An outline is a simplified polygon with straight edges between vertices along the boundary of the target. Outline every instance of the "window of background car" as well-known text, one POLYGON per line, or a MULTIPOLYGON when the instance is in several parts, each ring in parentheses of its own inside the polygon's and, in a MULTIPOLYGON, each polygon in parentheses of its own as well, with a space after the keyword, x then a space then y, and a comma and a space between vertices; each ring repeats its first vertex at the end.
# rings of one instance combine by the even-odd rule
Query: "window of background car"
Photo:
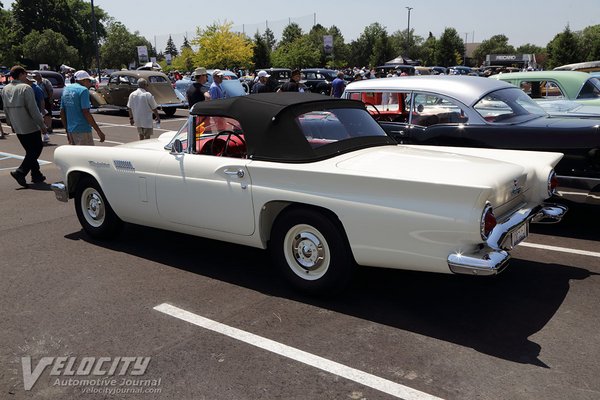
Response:
POLYGON ((486 121, 494 123, 511 123, 520 122, 547 115, 545 111, 526 94, 517 87, 497 90, 487 95, 478 101, 473 107, 486 121))
POLYGON ((420 93, 414 93, 413 111, 410 114, 410 124, 422 126, 428 126, 445 123, 465 123, 469 120, 464 110, 459 104, 452 100, 439 95, 420 93))
POLYGON ((600 97, 600 80, 594 77, 587 80, 584 84, 577 97, 577 99, 592 99, 600 97))
POLYGON ((169 83, 169 82, 165 77, 161 76, 149 76, 148 78, 148 82, 151 83, 169 83))
POLYGON ((343 140, 360 137, 375 136, 385 137, 386 134, 369 113, 359 109, 349 109, 342 108, 320 111, 313 111, 300 115, 296 119, 305 137, 314 149, 327 144, 343 140))

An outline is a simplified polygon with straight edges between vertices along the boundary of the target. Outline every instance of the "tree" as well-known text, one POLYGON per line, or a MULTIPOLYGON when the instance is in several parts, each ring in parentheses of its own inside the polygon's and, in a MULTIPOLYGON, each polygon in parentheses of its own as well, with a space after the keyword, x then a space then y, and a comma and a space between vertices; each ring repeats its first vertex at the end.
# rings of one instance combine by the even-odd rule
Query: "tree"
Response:
POLYGON ((305 68, 317 65, 320 59, 320 54, 319 50, 315 48, 309 36, 307 35, 303 35, 290 43, 280 44, 276 50, 272 53, 271 57, 274 68, 275 67, 305 68))
POLYGON ((437 60, 436 59, 436 55, 438 44, 438 42, 434 35, 429 31, 429 36, 425 41, 420 48, 420 58, 424 65, 435 65, 437 60))
POLYGON ((460 64, 458 56, 464 54, 464 42, 459 36, 455 28, 446 28, 438 41, 436 55, 436 65, 446 66, 447 67, 460 64))
POLYGON ((165 50, 165 54, 169 54, 174 57, 178 55, 179 53, 172 39, 171 35, 169 35, 169 38, 167 42, 165 50))
POLYGON ((270 53, 275 48, 276 42, 275 37, 273 31, 269 28, 267 27, 264 32, 263 37, 268 48, 270 53))
MULTIPOLYGON (((33 30, 43 31, 49 29, 62 34, 67 40, 68 44, 79 50, 80 60, 75 63, 86 67, 90 66, 95 55, 95 51, 93 36, 91 17, 91 9, 89 3, 79 0, 15 0, 12 7, 13 13, 16 23, 20 28, 17 34, 19 41, 33 30)), ((103 21, 108 20, 108 16, 100 7, 94 7, 95 16, 97 21, 98 40, 105 38, 106 32, 103 21)))
POLYGON ((0 2, 0 59, 3 64, 9 66, 16 64, 18 57, 19 50, 17 36, 17 32, 18 30, 15 21, 11 12, 4 10, 2 5, 0 2))
POLYGON ((253 50, 253 42, 246 37, 243 33, 232 32, 231 28, 234 23, 225 21, 223 24, 215 23, 209 26, 204 30, 197 28, 196 37, 192 40, 192 44, 198 46, 198 50, 194 57, 194 61, 199 65, 203 65, 209 68, 219 68, 248 67, 252 64, 253 50))
POLYGON ((266 40, 264 36, 259 34, 257 31, 254 37, 254 43, 253 56, 252 60, 254 64, 255 69, 267 68, 271 65, 270 56, 271 52, 269 48, 266 40))
POLYGON ((182 53, 185 48, 191 49, 191 46, 187 38, 185 35, 183 43, 181 47, 181 51, 182 53))
POLYGON ((119 68, 128 67, 130 63, 138 61, 137 46, 147 46, 149 56, 156 56, 155 51, 149 41, 137 33, 139 32, 130 33, 124 25, 117 21, 113 21, 109 24, 107 37, 101 48, 101 53, 103 61, 103 65, 107 68, 119 68))
POLYGON ((365 28, 363 32, 356 41, 351 42, 350 47, 350 64, 357 66, 375 66, 384 64, 388 60, 396 56, 393 52, 386 29, 378 23, 373 23, 365 28))
POLYGON ((520 46, 516 48, 515 52, 518 54, 537 54, 544 53, 545 49, 539 46, 530 43, 526 43, 526 44, 520 46))
POLYGON ((578 39, 575 34, 571 31, 568 25, 563 32, 556 35, 551 42, 548 43, 547 47, 548 55, 547 66, 551 69, 561 65, 575 63, 581 61, 581 53, 578 39))
POLYGON ((414 60, 422 58, 421 53, 421 46, 423 45, 424 41, 423 37, 415 34, 413 29, 410 30, 410 41, 407 39, 406 30, 399 30, 390 35, 389 42, 390 40, 390 46, 394 55, 402 55, 414 60), (408 51, 407 48, 407 42, 408 44, 408 51))
POLYGON ((298 38, 302 37, 303 33, 302 29, 300 27, 297 23, 289 23, 284 29, 282 33, 282 38, 278 45, 278 47, 287 45, 293 42, 298 38))
POLYGON ((580 35, 580 41, 582 60, 580 61, 591 61, 600 60, 600 25, 595 25, 584 28, 580 35))
POLYGON ((191 71, 195 68, 194 61, 194 53, 191 47, 182 47, 182 50, 179 56, 175 57, 172 61, 172 68, 181 71, 191 71))
POLYGON ((498 34, 493 36, 489 39, 483 41, 474 52, 473 56, 476 61, 476 65, 480 65, 486 60, 486 55, 491 54, 514 54, 515 50, 513 46, 508 44, 508 37, 502 34, 498 34))
POLYGON ((40 33, 34 30, 24 37, 22 47, 23 57, 30 61, 29 68, 38 68, 39 64, 47 64, 53 68, 57 68, 64 63, 71 65, 76 65, 79 57, 78 51, 73 47, 68 45, 67 40, 62 34, 47 29, 40 33))

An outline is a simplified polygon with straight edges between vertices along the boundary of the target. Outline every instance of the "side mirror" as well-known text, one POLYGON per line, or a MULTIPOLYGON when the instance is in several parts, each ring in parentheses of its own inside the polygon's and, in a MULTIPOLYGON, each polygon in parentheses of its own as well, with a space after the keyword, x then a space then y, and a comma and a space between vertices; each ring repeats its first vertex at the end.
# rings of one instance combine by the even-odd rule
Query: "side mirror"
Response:
POLYGON ((183 152, 183 145, 180 139, 176 139, 173 143, 172 145, 170 154, 182 154, 183 152))

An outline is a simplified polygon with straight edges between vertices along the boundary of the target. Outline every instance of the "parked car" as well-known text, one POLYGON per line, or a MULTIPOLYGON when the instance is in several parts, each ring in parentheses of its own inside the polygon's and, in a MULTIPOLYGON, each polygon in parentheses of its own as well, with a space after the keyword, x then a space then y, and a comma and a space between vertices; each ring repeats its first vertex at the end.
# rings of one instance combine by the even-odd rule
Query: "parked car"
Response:
POLYGON ((572 100, 585 105, 600 105, 600 78, 592 76, 586 72, 570 71, 530 71, 496 75, 489 77, 491 78, 507 82, 519 87, 536 101, 547 100, 572 100))
MULTIPOLYGON (((274 92, 278 90, 285 83, 290 81, 291 77, 292 70, 288 68, 269 68, 264 70, 270 75, 267 81, 267 86, 274 92)), ((255 77, 259 71, 264 69, 256 69, 255 72, 255 77)), ((250 91, 252 86, 250 85, 250 91)), ((254 81, 252 84, 256 82, 254 81)))
POLYGON ((157 103, 164 113, 169 117, 175 114, 177 107, 183 106, 182 102, 175 92, 167 76, 163 72, 148 70, 122 70, 111 73, 107 85, 101 86, 96 90, 90 90, 90 94, 92 105, 101 109, 114 109, 125 110, 126 108, 129 95, 138 88, 138 79, 143 78, 148 81, 148 90, 154 97, 157 103))
POLYGON ((53 87, 52 112, 52 117, 60 118, 60 101, 65 85, 65 81, 63 75, 57 72, 53 71, 44 70, 40 70, 41 77, 48 79, 51 83, 53 87))
POLYGON ((569 71, 592 72, 600 72, 600 61, 596 60, 597 61, 592 61, 570 64, 564 65, 554 68, 554 70, 559 71, 559 70, 564 71, 569 71))
POLYGON ((559 181, 558 194, 566 199, 581 203, 600 204, 600 119, 558 118, 550 116, 521 90, 505 82, 487 78, 464 76, 422 76, 361 81, 352 83, 347 86, 343 97, 361 100, 386 131, 401 143, 446 146, 463 146, 481 148, 514 149, 563 152, 565 156, 556 167, 559 181))
POLYGON ((337 78, 338 71, 329 69, 308 68, 310 69, 301 69, 301 79, 303 84, 313 93, 318 93, 328 95, 331 93, 331 84, 333 80, 337 78))
MULTIPOLYGON (((224 92, 225 98, 246 95, 248 91, 247 85, 239 80, 237 75, 231 71, 223 70, 224 77, 221 86, 224 92)), ((188 105, 186 93, 188 88, 193 82, 191 76, 186 76, 182 79, 175 81, 174 88, 178 94, 178 96, 184 104, 185 108, 188 108, 188 105)), ((208 79, 205 85, 208 89, 213 81, 213 75, 214 69, 207 69, 208 79)))
POLYGON ((275 265, 292 285, 307 292, 327 293, 345 285, 356 264, 390 268, 449 273, 487 275, 499 273, 507 264, 510 250, 527 237, 529 221, 558 221, 567 209, 543 203, 556 189, 553 168, 561 154, 454 148, 399 146, 368 114, 360 101, 326 98, 319 94, 267 93, 255 96, 241 96, 213 102, 199 102, 192 107, 186 127, 158 138, 112 147, 61 146, 54 152, 54 161, 61 170, 63 181, 51 185, 58 199, 64 202, 73 197, 78 218, 87 234, 97 238, 115 237, 125 221, 270 250, 275 265))

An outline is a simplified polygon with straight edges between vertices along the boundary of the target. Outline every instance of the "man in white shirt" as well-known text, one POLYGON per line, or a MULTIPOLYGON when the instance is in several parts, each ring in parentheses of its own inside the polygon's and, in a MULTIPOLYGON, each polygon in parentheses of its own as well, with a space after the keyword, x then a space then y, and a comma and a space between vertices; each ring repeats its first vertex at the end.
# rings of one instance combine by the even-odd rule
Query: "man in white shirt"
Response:
POLYGON ((138 89, 130 94, 127 105, 131 126, 135 125, 137 128, 140 140, 149 139, 153 133, 153 123, 152 114, 156 117, 157 126, 159 125, 160 119, 157 108, 157 104, 152 94, 147 91, 148 83, 145 79, 141 78, 138 81, 138 89))

